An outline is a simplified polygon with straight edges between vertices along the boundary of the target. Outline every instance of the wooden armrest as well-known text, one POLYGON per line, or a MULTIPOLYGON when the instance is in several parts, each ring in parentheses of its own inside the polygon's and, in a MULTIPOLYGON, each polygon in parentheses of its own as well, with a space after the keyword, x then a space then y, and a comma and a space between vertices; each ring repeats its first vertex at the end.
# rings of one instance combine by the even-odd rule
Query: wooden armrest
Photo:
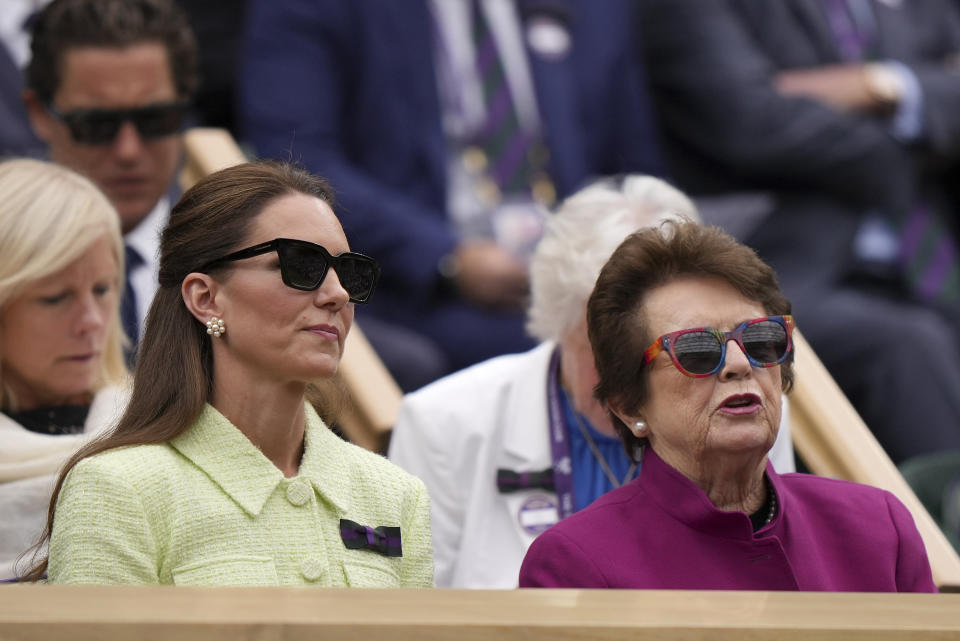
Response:
POLYGON ((402 392, 364 335, 359 324, 355 322, 347 338, 344 353, 339 369, 339 374, 350 394, 350 402, 339 422, 352 442, 371 450, 385 454, 390 433, 398 415, 402 396, 402 392))
POLYGON ((935 582, 942 588, 955 589, 960 587, 960 557, 900 473, 799 331, 795 331, 793 337, 795 348, 795 385, 790 397, 792 435, 795 448, 811 472, 818 475, 853 481, 888 490, 900 499, 911 513, 926 547, 935 582))
POLYGON ((185 161, 180 177, 181 187, 186 190, 206 175, 227 167, 242 163, 248 160, 228 130, 217 128, 193 128, 186 131, 184 135, 185 161))

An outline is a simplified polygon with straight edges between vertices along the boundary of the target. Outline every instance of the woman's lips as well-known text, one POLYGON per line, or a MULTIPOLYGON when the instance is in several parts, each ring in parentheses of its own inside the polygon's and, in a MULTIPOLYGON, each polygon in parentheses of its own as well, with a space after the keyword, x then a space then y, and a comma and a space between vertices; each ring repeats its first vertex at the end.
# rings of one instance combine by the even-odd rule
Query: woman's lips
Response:
POLYGON ((306 328, 309 332, 327 339, 328 340, 339 341, 340 331, 334 326, 322 324, 324 325, 317 325, 306 328))
POLYGON ((88 353, 86 354, 81 354, 63 357, 65 358, 63 359, 71 362, 82 363, 86 363, 91 361, 98 355, 95 353, 88 353))
POLYGON ((748 415, 756 413, 761 409, 762 405, 760 397, 755 394, 738 394, 729 396, 723 401, 718 409, 719 412, 729 415, 748 415))

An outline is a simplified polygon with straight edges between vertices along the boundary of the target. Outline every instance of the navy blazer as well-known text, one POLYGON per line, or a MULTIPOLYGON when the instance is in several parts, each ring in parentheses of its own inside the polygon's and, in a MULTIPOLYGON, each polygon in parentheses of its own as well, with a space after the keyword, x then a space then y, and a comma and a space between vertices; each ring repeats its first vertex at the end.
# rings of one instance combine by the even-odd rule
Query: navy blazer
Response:
MULTIPOLYGON (((408 323, 431 306, 445 304, 437 292, 437 263, 457 242, 447 216, 447 153, 434 65, 434 23, 426 0, 286 0, 252 0, 241 83, 241 119, 245 137, 262 156, 296 160, 331 180, 338 193, 339 212, 353 249, 374 255, 383 264, 383 277, 371 309, 382 311, 389 303, 391 318, 404 318, 403 307, 409 311, 408 323)), ((622 1, 561 0, 547 1, 517 0, 522 21, 544 12, 568 25, 573 42, 568 56, 554 60, 527 49, 550 158, 550 170, 560 196, 567 195, 597 175, 626 172, 660 173, 655 137, 641 70, 633 53, 635 37, 629 17, 630 5, 622 1)))
POLYGON ((46 147, 35 135, 30 124, 21 96, 24 85, 23 73, 18 67, 4 44, 0 41, 0 159, 10 156, 22 156, 43 157, 46 147))

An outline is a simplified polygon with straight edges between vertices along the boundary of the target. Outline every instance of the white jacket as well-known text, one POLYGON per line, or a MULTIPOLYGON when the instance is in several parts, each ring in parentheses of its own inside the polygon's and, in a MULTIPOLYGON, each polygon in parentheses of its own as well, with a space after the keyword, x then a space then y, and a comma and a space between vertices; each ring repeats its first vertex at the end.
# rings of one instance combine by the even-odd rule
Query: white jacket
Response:
POLYGON ((106 387, 97 393, 92 402, 82 433, 74 435, 51 435, 28 431, 5 414, 0 413, 0 579, 14 577, 14 564, 18 556, 35 543, 45 526, 51 493, 61 467, 73 453, 94 436, 113 426, 125 408, 130 392, 117 387, 106 387))
MULTIPOLYGON (((497 490, 496 471, 499 467, 517 471, 542 470, 553 465, 548 430, 547 370, 555 345, 547 342, 526 353, 497 357, 458 372, 405 396, 391 439, 388 458, 424 481, 430 494, 436 586, 458 588, 516 588, 521 561, 535 536, 521 526, 521 510, 537 503, 537 496, 547 496, 555 503, 556 495, 539 489, 502 494, 497 490)), ((779 474, 795 471, 785 397, 782 419, 776 443, 770 453, 770 459, 779 474)))

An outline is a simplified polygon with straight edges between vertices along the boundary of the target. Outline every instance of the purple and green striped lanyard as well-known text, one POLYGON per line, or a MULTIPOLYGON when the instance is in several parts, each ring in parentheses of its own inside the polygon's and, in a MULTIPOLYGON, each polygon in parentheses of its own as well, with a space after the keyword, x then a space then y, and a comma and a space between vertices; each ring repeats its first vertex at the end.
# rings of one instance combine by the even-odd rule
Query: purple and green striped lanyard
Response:
POLYGON ((559 347, 554 349, 549 365, 547 381, 548 407, 548 417, 555 491, 557 495, 559 517, 560 521, 574 513, 574 499, 571 456, 569 440, 565 428, 564 414, 561 404, 558 375, 560 360, 560 352, 559 347))

